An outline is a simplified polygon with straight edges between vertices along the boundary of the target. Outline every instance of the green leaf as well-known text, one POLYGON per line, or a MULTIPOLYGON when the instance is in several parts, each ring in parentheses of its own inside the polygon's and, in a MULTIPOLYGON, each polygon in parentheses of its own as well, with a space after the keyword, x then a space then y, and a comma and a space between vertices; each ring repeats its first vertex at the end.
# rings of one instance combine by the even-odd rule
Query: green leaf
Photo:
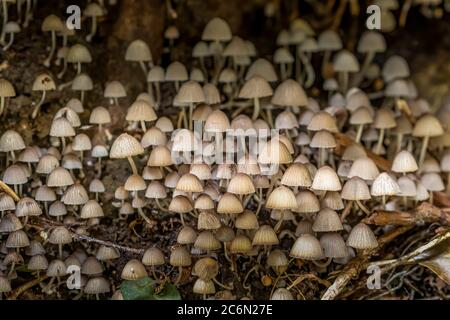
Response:
POLYGON ((157 300, 181 300, 181 297, 177 289, 173 284, 167 283, 166 283, 163 289, 159 293, 154 295, 154 299, 157 300))
POLYGON ((120 289, 125 300, 150 300, 153 298, 154 292, 153 284, 153 280, 147 277, 141 279, 130 281, 124 281, 122 284, 120 289))
POLYGON ((154 288, 154 280, 148 277, 140 279, 131 281, 124 281, 121 286, 120 290, 125 300, 181 300, 181 297, 176 287, 172 284, 166 283, 160 292, 156 294, 154 288))

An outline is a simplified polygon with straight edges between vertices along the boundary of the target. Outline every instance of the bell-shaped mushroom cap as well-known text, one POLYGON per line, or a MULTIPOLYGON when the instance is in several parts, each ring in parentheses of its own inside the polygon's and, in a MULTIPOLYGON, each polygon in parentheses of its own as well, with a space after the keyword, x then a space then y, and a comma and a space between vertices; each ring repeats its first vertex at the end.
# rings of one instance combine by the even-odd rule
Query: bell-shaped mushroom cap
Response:
POLYGON ((84 274, 92 276, 93 275, 97 275, 101 274, 104 270, 104 268, 102 264, 94 257, 88 257, 82 264, 81 269, 81 273, 84 274))
POLYGON ((291 249, 290 254, 291 257, 307 260, 319 260, 324 258, 323 250, 319 241, 315 236, 308 234, 303 234, 297 239, 291 249))
POLYGON ((36 190, 35 199, 37 201, 42 201, 46 202, 55 201, 56 199, 56 195, 54 191, 50 188, 48 186, 42 185, 36 190))
POLYGON ((406 78, 410 76, 410 72, 408 64, 404 58, 400 56, 395 55, 388 58, 384 64, 382 70, 382 74, 383 78, 386 82, 390 82, 397 78, 406 78))
POLYGON ((339 178, 336 173, 331 167, 327 166, 323 166, 318 169, 313 179, 312 188, 316 190, 333 191, 340 191, 342 188, 339 178))
POLYGON ((192 210, 194 208, 189 200, 189 199, 184 196, 179 195, 172 198, 172 199, 169 205, 169 206, 168 210, 177 213, 186 213, 192 210))
POLYGON ((141 62, 139 61, 150 62, 152 61, 152 55, 149 46, 143 41, 138 39, 131 42, 128 47, 126 51, 125 58, 126 61, 141 62))
POLYGON ((136 259, 131 259, 133 260, 128 261, 126 265, 124 267, 121 274, 121 278, 125 280, 136 280, 147 277, 148 275, 146 270, 144 266, 140 261, 136 259))
POLYGON ((157 116, 154 110, 151 105, 143 100, 136 100, 128 109, 126 116, 126 120, 129 121, 152 121, 157 119, 157 116))
POLYGON ((396 79, 389 83, 385 89, 385 96, 388 97, 409 97, 413 98, 416 94, 412 91, 411 90, 410 83, 403 79, 396 79))
POLYGON ((187 250, 184 246, 180 246, 173 248, 173 249, 170 256, 170 261, 169 263, 173 266, 177 267, 190 266, 192 262, 190 253, 187 250))
POLYGON ((14 97, 16 94, 15 90, 12 84, 8 80, 4 79, 0 79, 0 97, 14 97))
POLYGON ((279 139, 274 138, 262 146, 262 147, 258 156, 258 163, 263 164, 284 164, 292 162, 292 157, 288 149, 284 143, 279 139))
POLYGON ((328 149, 337 147, 336 146, 336 141, 333 135, 329 132, 325 130, 321 130, 314 133, 314 135, 309 144, 311 148, 324 148, 328 149))
POLYGON ((146 190, 145 196, 146 198, 155 199, 163 199, 167 197, 167 193, 165 188, 161 183, 161 182, 155 180, 151 182, 148 186, 146 190))
POLYGON ((253 247, 251 242, 249 238, 244 235, 237 235, 232 241, 229 248, 231 253, 243 253, 243 254, 247 253, 251 251, 253 247))
POLYGON ((369 189, 367 184, 364 180, 359 177, 354 176, 350 179, 344 184, 341 195, 343 199, 348 200, 369 200, 371 197, 369 189))
POLYGON ((373 196, 382 196, 395 195, 399 193, 400 193, 400 188, 397 182, 388 173, 384 172, 382 172, 377 176, 373 182, 371 187, 370 192, 373 196))
POLYGON ((17 230, 10 233, 6 241, 6 248, 20 248, 29 246, 30 243, 27 234, 22 230, 17 230))
POLYGON ((343 258, 348 256, 348 252, 347 247, 343 238, 339 233, 332 232, 323 234, 320 238, 320 243, 324 251, 325 257, 332 258, 343 258))
POLYGON ((294 62, 295 61, 294 58, 287 48, 281 47, 282 48, 278 48, 274 53, 273 57, 273 61, 277 64, 289 64, 294 62))
POLYGON ((245 82, 239 93, 239 98, 243 98, 248 99, 265 97, 270 96, 274 93, 268 82, 263 78, 261 76, 255 75, 245 82))
POLYGON ((187 70, 185 66, 181 63, 177 61, 174 61, 167 67, 165 75, 165 81, 186 81, 189 79, 187 70))
POLYGON ((227 22, 221 18, 215 17, 208 22, 203 31, 201 39, 204 41, 226 42, 232 39, 232 33, 230 28, 227 22))
POLYGON ((213 105, 218 104, 221 102, 221 97, 220 93, 218 89, 214 84, 206 83, 203 87, 203 92, 205 97, 204 102, 209 105, 213 105))
POLYGON ((147 77, 147 82, 151 83, 156 82, 163 82, 165 79, 165 72, 163 68, 161 66, 155 65, 149 71, 147 77))
POLYGON ((373 125, 375 129, 388 129, 396 127, 396 123, 393 112, 391 110, 384 108, 377 110, 373 125))
POLYGON ((214 110, 216 111, 211 112, 206 119, 205 125, 204 128, 205 132, 224 132, 230 128, 230 124, 229 120, 227 116, 223 111, 219 110, 214 110))
POLYGON ((397 182, 400 189, 400 191, 399 195, 405 197, 416 197, 417 193, 417 190, 416 185, 412 179, 408 176, 403 176, 399 178, 397 182))
POLYGON ((194 293, 195 293, 203 295, 214 294, 216 293, 214 282, 211 280, 204 280, 200 278, 197 278, 192 289, 194 293))
POLYGON ((265 59, 260 58, 260 59, 255 60, 249 68, 246 74, 245 79, 247 81, 256 76, 258 76, 262 78, 268 82, 274 82, 278 81, 278 78, 274 67, 271 62, 265 59))
POLYGON ((7 130, 1 135, 0 140, 0 151, 3 152, 8 152, 25 149, 25 144, 23 139, 20 134, 13 130, 7 130))
POLYGON ((277 288, 273 293, 271 297, 270 296, 270 300, 295 300, 295 299, 291 293, 290 292, 290 291, 285 288, 277 288))
POLYGON ((271 226, 267 225, 264 225, 259 227, 259 228, 255 233, 252 242, 253 245, 275 245, 279 243, 279 240, 275 232, 271 226))
POLYGON ((373 122, 374 120, 369 108, 367 107, 362 106, 358 108, 357 108, 352 114, 349 120, 349 123, 353 125, 358 125, 369 124, 373 122))
POLYGON ((99 294, 106 293, 110 292, 110 284, 109 280, 105 279, 104 277, 99 276, 90 278, 89 279, 84 286, 83 291, 87 294, 99 294))
POLYGON ((197 234, 193 228, 189 226, 184 226, 180 231, 178 234, 177 239, 177 243, 182 244, 193 244, 195 241, 197 237, 197 234))
POLYGON ((143 136, 141 140, 141 145, 145 148, 152 146, 163 146, 167 143, 167 139, 166 134, 156 127, 151 127, 143 136))
POLYGON ((174 164, 173 163, 170 151, 164 146, 156 146, 151 152, 150 156, 147 163, 148 166, 158 167, 161 166, 168 166, 172 164, 174 164))
POLYGON ((254 213, 250 211, 245 211, 236 218, 235 226, 239 229, 249 230, 250 229, 258 229, 259 227, 258 219, 254 213))
POLYGON ((127 133, 123 133, 116 139, 112 145, 110 152, 110 158, 124 158, 132 156, 138 155, 144 152, 143 148, 137 139, 127 133))
POLYGON ((334 117, 329 113, 325 111, 320 111, 316 113, 315 113, 310 120, 306 128, 310 131, 315 131, 326 130, 332 132, 337 132, 339 131, 336 124, 336 118, 334 117))
POLYGON ((62 202, 67 205, 82 205, 88 202, 89 198, 89 197, 84 187, 80 184, 77 183, 69 187, 62 197, 62 202))
POLYGON ((88 48, 83 45, 79 44, 76 44, 71 47, 70 48, 67 57, 67 62, 72 63, 91 63, 92 61, 92 57, 88 49, 88 48))
POLYGON ((287 79, 280 84, 276 89, 271 100, 272 104, 283 106, 293 106, 291 107, 305 106, 309 103, 306 95, 303 89, 298 82, 291 79, 287 79))
POLYGON ((348 176, 348 178, 357 177, 359 177, 364 180, 370 181, 374 180, 379 173, 379 171, 376 165, 372 159, 368 157, 360 157, 354 161, 350 169, 348 176))
POLYGON ((450 153, 446 152, 442 157, 440 161, 440 167, 443 172, 450 172, 450 153))
POLYGON ((442 180, 441 176, 437 173, 426 173, 424 174, 423 174, 420 181, 427 190, 432 191, 441 191, 445 190, 445 187, 442 180))
POLYGON ((42 270, 46 270, 48 267, 48 261, 44 254, 39 254, 32 256, 29 261, 27 266, 28 270, 34 270, 32 271, 42 270))
POLYGON ((292 187, 310 187, 312 183, 311 176, 306 166, 302 164, 298 163, 294 163, 288 167, 285 171, 281 180, 281 184, 292 187))
POLYGON ((331 232, 335 231, 344 230, 339 216, 335 211, 328 208, 324 208, 320 210, 315 219, 312 227, 313 231, 318 232, 331 232))
POLYGON ((50 75, 43 73, 37 76, 33 82, 32 91, 48 91, 55 90, 56 86, 54 81, 50 75))
POLYGON ((221 242, 216 239, 211 231, 202 231, 197 237, 197 238, 194 243, 194 247, 203 250, 210 251, 217 250, 221 248, 221 242))
POLYGON ((342 50, 338 52, 334 58, 333 63, 333 67, 336 72, 357 72, 360 70, 360 66, 358 61, 354 55, 350 52, 346 50, 342 50))
POLYGON ((71 124, 67 119, 63 117, 58 117, 60 118, 55 118, 52 122, 49 135, 53 137, 68 137, 75 136, 75 131, 71 124))
POLYGON ((198 41, 194 46, 192 52, 192 57, 196 58, 200 58, 209 56, 210 54, 209 49, 207 43, 203 41, 198 41))
POLYGON ((340 37, 338 33, 332 29, 328 29, 319 34, 318 39, 318 46, 321 51, 336 51, 342 49, 343 45, 340 37))
POLYGON ((52 277, 61 277, 66 275, 67 271, 66 265, 65 265, 63 261, 56 259, 54 260, 52 260, 49 265, 46 272, 47 276, 52 277))
POLYGON ((203 191, 203 187, 201 181, 194 175, 189 173, 185 173, 187 174, 182 175, 178 181, 176 185, 176 190, 187 192, 201 192, 203 191))
POLYGON ((278 115, 275 120, 275 128, 280 130, 298 128, 299 125, 295 115, 292 111, 285 110, 278 115))
POLYGON ((438 118, 431 114, 427 114, 423 116, 422 116, 416 123, 413 130, 412 135, 418 137, 434 137, 442 135, 444 132, 443 128, 438 118))
POLYGON ((145 190, 146 186, 146 184, 144 180, 141 176, 137 174, 132 174, 134 175, 129 176, 126 181, 124 186, 125 190, 130 191, 138 191, 145 190))
POLYGON ((50 187, 62 187, 69 186, 74 184, 74 181, 69 171, 66 169, 62 167, 57 167, 50 173, 47 179, 47 185, 50 187))
POLYGON ((0 194, 0 211, 2 212, 4 211, 15 210, 16 206, 15 205, 14 199, 9 195, 5 193, 1 193, 3 194, 0 194))
POLYGON ((245 56, 249 55, 248 48, 246 42, 241 38, 237 36, 233 36, 232 40, 227 44, 222 53, 222 56, 227 57, 245 56))
POLYGON ((34 199, 26 197, 24 197, 19 200, 17 204, 15 213, 17 217, 34 216, 38 216, 42 214, 42 210, 34 199))
POLYGON ((59 227, 54 228, 50 234, 48 241, 53 244, 64 244, 71 243, 72 241, 72 236, 66 227, 62 226, 57 226, 59 227))
POLYGON ((195 81, 187 81, 187 82, 183 84, 177 94, 179 102, 185 104, 193 103, 197 103, 205 101, 205 96, 202 87, 195 81))
POLYGON ((119 252, 116 248, 112 247, 104 246, 106 245, 101 245, 98 249, 96 253, 96 259, 100 261, 108 261, 112 260, 117 259, 120 257, 120 253, 119 252))
POLYGON ((377 247, 378 245, 377 239, 372 231, 368 226, 363 223, 360 223, 353 227, 348 237, 347 241, 347 245, 356 249, 371 249, 377 247))
POLYGON ((227 192, 231 192, 230 193, 242 195, 255 193, 255 188, 252 179, 247 175, 243 173, 236 173, 229 182, 227 189, 227 192))
POLYGON ((126 97, 127 95, 124 86, 118 81, 109 81, 111 82, 107 82, 105 88, 104 93, 104 97, 109 98, 119 98, 126 97))
POLYGON ((195 134, 195 133, 187 129, 180 129, 175 135, 173 139, 172 151, 186 151, 188 152, 196 150, 196 149, 200 144, 200 142, 198 138, 195 134))
POLYGON ((268 198, 266 203, 266 207, 272 209, 297 209, 297 201, 294 194, 292 190, 284 186, 279 186, 271 192, 268 198))
MULTIPOLYGON (((64 25, 61 19, 57 16, 53 14, 51 14, 45 18, 41 26, 41 30, 44 32, 52 32, 61 31, 64 29, 64 25)), ((11 1, 14 2, 16 1, 11 1)))
POLYGON ((76 75, 72 82, 71 87, 72 90, 77 91, 88 91, 93 89, 93 82, 89 75, 85 74, 86 73, 83 73, 76 75))
POLYGON ((224 193, 221 197, 218 203, 217 210, 218 214, 235 214, 243 212, 244 209, 240 200, 233 194, 229 193, 224 193))
POLYGON ((106 147, 107 146, 101 145, 96 145, 92 148, 91 152, 91 156, 95 158, 100 158, 109 156, 108 155, 108 151, 106 147))
POLYGON ((382 52, 386 51, 386 43, 384 38, 382 34, 378 32, 374 31, 365 31, 361 36, 361 37, 358 43, 357 50, 360 53, 373 53, 382 52))
POLYGON ((28 180, 27 174, 26 172, 21 165, 17 165, 16 164, 9 166, 3 173, 3 182, 9 185, 18 185, 25 184, 28 180))
POLYGON ((410 152, 406 150, 401 150, 395 157, 392 164, 392 171, 400 173, 414 172, 418 170, 418 166, 416 161, 414 157, 410 152))
POLYGON ((165 260, 164 256, 162 252, 159 248, 155 247, 150 247, 152 248, 149 248, 145 251, 142 259, 142 263, 147 266, 156 266, 165 264, 165 260))
POLYGON ((89 120, 90 125, 91 124, 106 124, 111 122, 111 117, 109 111, 105 108, 101 106, 99 106, 94 108, 91 112, 89 120))

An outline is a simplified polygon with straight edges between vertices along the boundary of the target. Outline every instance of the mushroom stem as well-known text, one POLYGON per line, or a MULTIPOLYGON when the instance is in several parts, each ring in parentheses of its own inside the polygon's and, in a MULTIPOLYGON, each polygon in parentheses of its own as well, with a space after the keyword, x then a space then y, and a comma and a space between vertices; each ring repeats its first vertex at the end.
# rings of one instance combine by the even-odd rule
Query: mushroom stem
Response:
POLYGON ((325 50, 324 55, 322 62, 321 72, 323 77, 325 78, 327 68, 331 55, 331 51, 326 51, 325 50))
POLYGON ((145 78, 147 75, 147 68, 144 62, 145 61, 139 61, 140 66, 144 73, 145 78))
POLYGON ((157 82, 155 83, 156 91, 156 101, 159 106, 161 98, 160 86, 159 82, 157 82))
POLYGON ((5 25, 7 24, 8 20, 8 2, 6 1, 2 1, 3 15, 2 31, 0 35, 0 43, 4 43, 5 37, 5 25))
POLYGON ((94 15, 92 18, 91 30, 90 34, 86 36, 86 40, 89 42, 91 42, 96 33, 97 29, 97 19, 94 15))
POLYGON ((189 104, 189 130, 192 130, 193 128, 193 115, 194 105, 191 101, 189 104))
POLYGON ((156 198, 155 201, 157 205, 157 206, 160 210, 164 212, 168 212, 168 210, 162 206, 158 198, 156 198))
POLYGON ((127 158, 131 167, 133 174, 138 175, 137 167, 136 166, 132 157, 133 156, 128 156, 127 158))
POLYGON ((364 124, 360 124, 357 130, 357 133, 355 141, 356 141, 358 144, 361 138, 364 126, 364 124))
POLYGON ((406 24, 407 16, 410 9, 411 8, 412 0, 406 0, 403 5, 401 11, 399 19, 399 25, 400 27, 404 27, 406 24))
POLYGON ((381 149, 383 142, 384 138, 385 130, 384 128, 381 128, 379 133, 379 137, 377 143, 375 151, 375 154, 379 155, 381 151, 381 149))
POLYGON ((7 44, 3 47, 3 50, 6 51, 10 48, 14 41, 14 33, 10 33, 9 40, 7 44))
POLYGON ((32 119, 35 119, 37 116, 40 110, 41 106, 44 102, 46 95, 46 91, 42 91, 42 95, 40 100, 38 104, 35 107, 32 113, 32 119))
POLYGON ((397 142, 396 151, 397 153, 400 152, 402 146, 403 140, 403 134, 397 134, 397 142))
POLYGON ((358 200, 356 200, 356 202, 359 208, 363 211, 368 215, 370 215, 371 211, 362 203, 358 200))
POLYGON ((429 140, 429 136, 425 136, 423 139, 422 145, 420 153, 419 162, 419 170, 420 170, 424 161, 426 154, 428 144, 429 140))
POLYGON ((63 255, 62 246, 64 245, 60 244, 62 243, 58 244, 58 251, 59 257, 62 261, 63 255))
POLYGON ((78 75, 81 74, 81 63, 79 62, 77 62, 77 73, 78 75))
POLYGON ((260 111, 260 103, 258 98, 254 98, 254 107, 253 111, 252 120, 254 121, 258 118, 260 111))
POLYGON ((312 260, 313 264, 314 264, 319 267, 321 268, 325 268, 332 262, 332 258, 330 256, 326 261, 322 263, 316 260, 312 260))
POLYGON ((62 151, 63 153, 66 148, 66 144, 65 137, 61 137, 62 145, 62 151))
POLYGON ((350 214, 352 206, 353 206, 353 200, 349 200, 347 204, 342 212, 341 217, 341 218, 342 223, 349 214, 350 214))
POLYGON ((67 70, 67 60, 65 59, 63 59, 63 68, 60 73, 57 74, 57 78, 60 79, 62 79, 67 70))
POLYGON ((147 132, 145 121, 141 120, 143 121, 140 121, 141 128, 145 134, 146 130, 147 132))
POLYGON ((81 103, 84 103, 85 93, 85 91, 83 90, 81 90, 80 99, 81 103))
POLYGON ((138 213, 147 224, 151 225, 151 221, 145 214, 142 209, 142 208, 139 207, 138 209, 138 213))
POLYGON ((232 286, 230 287, 225 285, 220 282, 215 278, 213 278, 214 283, 215 283, 221 287, 226 290, 232 290, 235 288, 232 286))
POLYGON ((0 97, 0 115, 2 115, 5 108, 5 97, 0 97))
POLYGON ((25 17, 23 25, 26 28, 29 24, 30 21, 32 17, 31 6, 31 0, 26 0, 26 8, 25 17))
POLYGON ((344 95, 347 91, 349 79, 349 73, 347 72, 342 72, 340 73, 341 83, 341 90, 344 95))
POLYGON ((51 63, 51 61, 53 57, 56 47, 56 31, 51 31, 51 41, 52 41, 51 45, 51 49, 49 55, 44 62, 44 65, 47 67, 49 67, 51 63))
POLYGON ((179 266, 178 269, 178 275, 176 281, 175 280, 174 285, 176 285, 181 281, 182 275, 183 269, 182 271, 182 266, 179 266))

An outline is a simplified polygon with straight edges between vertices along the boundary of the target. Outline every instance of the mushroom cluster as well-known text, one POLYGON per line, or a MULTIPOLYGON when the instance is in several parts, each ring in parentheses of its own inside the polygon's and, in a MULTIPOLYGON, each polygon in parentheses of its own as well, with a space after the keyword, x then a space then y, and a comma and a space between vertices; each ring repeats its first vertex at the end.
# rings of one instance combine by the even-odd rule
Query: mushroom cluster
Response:
MULTIPOLYGON (((265 288, 267 299, 295 299, 302 296, 294 276, 309 275, 305 279, 324 279, 356 257, 379 246, 378 239, 386 230, 372 228, 364 219, 376 211, 410 210, 423 200, 432 203, 434 192, 450 191, 450 161, 449 104, 441 109, 442 115, 435 116, 426 100, 420 97, 410 75, 408 62, 397 54, 382 59, 387 46, 383 34, 376 31, 363 31, 354 53, 345 49, 340 34, 332 29, 316 32, 306 20, 297 18, 272 41, 278 46, 271 57, 260 57, 254 43, 233 34, 227 22, 217 17, 208 22, 195 45, 189 61, 172 61, 165 67, 153 59, 149 44, 139 39, 129 41, 121 59, 131 67, 138 64, 146 91, 133 98, 131 105, 125 105, 123 98, 130 98, 125 78, 94 85, 86 65, 94 62, 89 47, 97 32, 98 18, 108 13, 102 1, 90 1, 82 13, 90 20, 91 29, 84 42, 55 15, 46 16, 41 31, 51 34, 50 52, 43 62, 47 72, 36 75, 31 90, 39 95, 29 112, 31 120, 38 118, 48 93, 54 90, 70 90, 72 97, 53 114, 48 139, 40 143, 28 143, 14 128, 1 132, 0 139, 2 192, 0 196, 0 294, 9 294, 23 266, 39 280, 44 294, 60 296, 66 280, 75 266, 81 271, 80 284, 70 289, 71 298, 108 297, 123 299, 123 293, 110 280, 132 281, 151 276, 157 283, 170 282, 204 298, 214 297, 219 288, 238 298, 254 298, 254 285, 265 288), (108 129, 112 121, 111 106, 127 110, 120 133, 108 129), (165 229, 169 235, 167 243, 139 240, 149 233, 165 229), (86 94, 101 85, 107 105, 92 104, 86 94), (109 242, 95 238, 95 233, 103 225, 110 234, 109 242), (111 167, 125 172, 114 174, 116 187, 103 177, 111 167), (59 84, 71 63, 76 69, 75 77, 59 84), (122 242, 125 233, 134 237, 134 242, 122 242), (379 159, 389 160, 390 167, 380 165, 379 159), (164 101, 170 101, 171 108, 162 107, 164 101), (171 222, 156 227, 164 219, 171 222), (64 45, 58 49, 58 37, 64 45)), ((10 33, 5 50, 10 47, 21 24, 8 21, 8 1, 3 0, 3 23, 1 42, 10 33)), ((0 82, 0 113, 7 116, 9 100, 17 95, 14 84, 2 78, 0 82)), ((164 33, 171 50, 182 35, 172 24, 164 33)), ((31 21, 34 2, 26 0, 25 26, 31 21)))

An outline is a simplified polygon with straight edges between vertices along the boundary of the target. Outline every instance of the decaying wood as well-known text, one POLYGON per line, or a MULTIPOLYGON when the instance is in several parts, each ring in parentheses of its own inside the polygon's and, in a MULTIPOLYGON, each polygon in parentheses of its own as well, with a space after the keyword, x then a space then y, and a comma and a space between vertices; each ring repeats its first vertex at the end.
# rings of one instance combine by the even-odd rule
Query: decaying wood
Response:
POLYGON ((443 225, 450 225, 450 212, 441 209, 427 202, 423 202, 413 210, 408 212, 402 211, 377 211, 363 220, 364 223, 378 225, 414 225, 418 223, 425 222, 430 223, 437 222, 443 225))
POLYGON ((382 236, 378 239, 379 245, 377 248, 363 252, 362 254, 356 257, 349 262, 335 280, 333 284, 329 287, 323 295, 321 299, 324 300, 332 300, 338 297, 339 295, 345 288, 350 281, 355 278, 365 269, 369 259, 388 243, 390 242, 399 236, 410 230, 413 226, 402 226, 382 236))
POLYGON ((37 278, 24 284, 16 289, 9 295, 8 300, 16 300, 21 294, 25 292, 29 289, 39 284, 48 278, 47 274, 37 278))

